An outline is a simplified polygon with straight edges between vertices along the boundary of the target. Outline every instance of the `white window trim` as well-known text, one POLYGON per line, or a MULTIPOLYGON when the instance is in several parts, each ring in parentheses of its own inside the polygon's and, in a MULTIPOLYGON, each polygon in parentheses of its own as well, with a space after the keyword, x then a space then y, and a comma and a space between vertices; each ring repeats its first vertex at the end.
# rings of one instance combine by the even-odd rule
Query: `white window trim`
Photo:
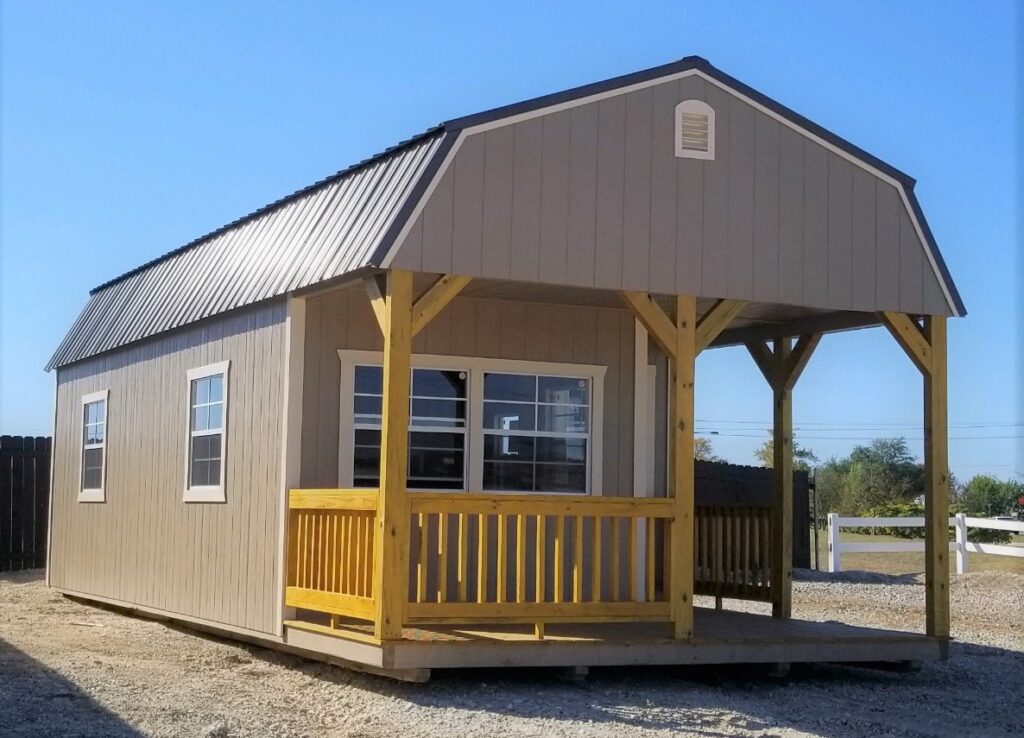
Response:
POLYGON ((227 464, 229 396, 229 374, 230 360, 219 362, 188 370, 185 386, 185 403, 186 409, 185 422, 184 487, 183 501, 189 503, 213 502, 218 503, 226 503, 226 490, 225 481, 227 464), (221 443, 220 481, 218 485, 190 486, 191 475, 190 465, 191 459, 192 435, 191 416, 192 412, 191 399, 191 389, 193 381, 216 375, 223 375, 223 393, 221 443))
POLYGON ((109 388, 82 396, 79 412, 79 436, 80 448, 79 461, 78 492, 77 501, 81 503, 105 503, 106 472, 108 465, 108 436, 107 432, 109 421, 109 388), (103 401, 104 405, 104 440, 102 444, 90 444, 89 448, 101 447, 103 451, 103 463, 101 471, 101 483, 99 489, 84 489, 84 459, 86 447, 85 442, 85 418, 84 411, 87 404, 103 401))
POLYGON ((680 103, 675 107, 674 120, 675 157, 705 160, 715 160, 715 110, 702 100, 690 99, 680 103), (680 119, 683 113, 695 113, 707 116, 708 126, 708 150, 702 151, 683 147, 682 143, 680 119))
MULTIPOLYGON (((483 372, 501 372, 589 378, 592 384, 590 439, 587 463, 588 495, 602 496, 604 379, 608 367, 597 365, 422 354, 414 354, 411 358, 412 368, 438 369, 466 371, 469 376, 466 440, 466 490, 480 493, 483 489, 483 454, 484 430, 474 420, 483 417, 483 372)), ((341 366, 340 381, 338 478, 340 488, 351 488, 353 483, 351 456, 354 438, 354 369, 356 365, 382 365, 383 352, 337 349, 341 366)), ((541 492, 503 491, 488 490, 486 494, 547 494, 541 492)), ((432 491, 417 488, 416 492, 432 491)), ((454 490, 435 490, 450 493, 454 490)), ((550 493, 564 495, 572 493, 550 493)))

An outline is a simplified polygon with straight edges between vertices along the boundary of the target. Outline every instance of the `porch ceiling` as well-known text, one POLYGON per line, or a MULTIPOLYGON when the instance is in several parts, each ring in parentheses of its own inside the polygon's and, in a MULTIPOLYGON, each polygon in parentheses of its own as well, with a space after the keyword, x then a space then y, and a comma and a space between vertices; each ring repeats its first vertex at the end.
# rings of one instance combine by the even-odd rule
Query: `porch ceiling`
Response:
MULTIPOLYGON (((835 311, 765 302, 749 302, 721 336, 711 346, 716 347, 741 344, 749 340, 774 338, 779 335, 794 336, 812 332, 818 333, 833 332, 880 325, 881 321, 875 313, 853 311, 835 311)), ((475 279, 461 291, 461 295, 480 298, 628 310, 618 292, 612 290, 487 279, 475 279)), ((439 275, 421 273, 416 275, 413 288, 417 294, 423 292, 439 275)), ((697 298, 697 317, 704 316, 718 300, 711 298, 697 298)), ((672 310, 670 296, 655 296, 666 312, 672 310)))

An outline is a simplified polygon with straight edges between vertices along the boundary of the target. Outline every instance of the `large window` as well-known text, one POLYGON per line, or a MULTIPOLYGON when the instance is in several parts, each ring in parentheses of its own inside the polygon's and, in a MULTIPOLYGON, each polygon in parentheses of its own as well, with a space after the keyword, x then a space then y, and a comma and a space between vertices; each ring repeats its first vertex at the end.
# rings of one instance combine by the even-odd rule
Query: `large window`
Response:
MULTIPOLYGON (((412 373, 410 412, 408 487, 416 489, 464 489, 467 404, 467 375, 466 371, 416 368, 412 373)), ((373 487, 379 484, 380 437, 383 379, 381 366, 356 365, 354 369, 353 419, 354 423, 353 468, 353 484, 357 487, 373 487)))
POLYGON ((583 493, 587 491, 587 458, 590 406, 590 382, 587 378, 485 372, 483 394, 483 489, 490 490, 563 492, 583 493))
MULTIPOLYGON (((600 491, 600 465, 594 462, 600 451, 600 398, 604 367, 453 357, 421 356, 412 358, 408 483, 409 489, 560 493, 592 493, 600 491)), ((342 361, 342 405, 339 464, 339 478, 341 486, 372 487, 379 485, 380 437, 383 380, 379 354, 354 351, 338 351, 342 361)))
POLYGON ((227 410, 228 361, 217 364, 192 370, 188 373, 189 393, 188 447, 186 477, 185 501, 198 502, 225 502, 224 480, 225 472, 225 441, 227 410))
POLYGON ((79 502, 105 502, 105 487, 107 411, 108 390, 85 395, 82 399, 82 451, 79 502))

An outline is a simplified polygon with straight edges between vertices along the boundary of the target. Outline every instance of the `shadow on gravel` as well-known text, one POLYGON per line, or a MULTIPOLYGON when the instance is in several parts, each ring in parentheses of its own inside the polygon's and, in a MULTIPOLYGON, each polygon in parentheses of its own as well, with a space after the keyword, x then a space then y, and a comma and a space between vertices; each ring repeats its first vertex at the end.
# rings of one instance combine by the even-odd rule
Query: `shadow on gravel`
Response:
POLYGON ((860 570, 851 570, 833 573, 808 569, 794 569, 793 574, 794 581, 815 582, 841 582, 855 584, 879 584, 894 585, 923 584, 923 573, 915 573, 889 574, 860 570))
POLYGON ((950 662, 926 664, 917 673, 834 664, 796 664, 786 678, 773 677, 766 665, 719 667, 632 667, 594 668, 584 682, 570 682, 567 669, 503 669, 435 670, 427 684, 402 684, 386 679, 321 667, 302 668, 307 674, 326 682, 348 685, 429 708, 451 708, 519 718, 535 718, 584 724, 616 724, 644 730, 662 730, 712 738, 728 738, 747 733, 771 735, 783 728, 834 738, 859 738, 866 735, 930 736, 1019 736, 1020 716, 1014 689, 1005 684, 1006 677, 1024 670, 1024 656, 1019 652, 977 645, 953 643, 950 662), (979 707, 978 693, 965 694, 961 689, 965 679, 976 681, 991 696, 979 707), (983 726, 978 723, 979 710, 986 715, 983 726))
POLYGON ((143 735, 115 715, 100 705, 76 685, 0 638, 0 734, 7 736, 61 736, 118 738, 143 735))

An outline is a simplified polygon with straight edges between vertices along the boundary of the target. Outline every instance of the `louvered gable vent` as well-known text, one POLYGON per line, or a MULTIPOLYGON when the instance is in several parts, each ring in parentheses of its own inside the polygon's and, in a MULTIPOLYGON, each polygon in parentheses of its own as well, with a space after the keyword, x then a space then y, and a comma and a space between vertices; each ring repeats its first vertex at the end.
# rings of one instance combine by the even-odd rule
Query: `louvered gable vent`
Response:
POLYGON ((709 160, 714 159, 714 127, 715 117, 713 108, 698 100, 687 100, 677 106, 675 112, 675 155, 679 157, 709 160))

